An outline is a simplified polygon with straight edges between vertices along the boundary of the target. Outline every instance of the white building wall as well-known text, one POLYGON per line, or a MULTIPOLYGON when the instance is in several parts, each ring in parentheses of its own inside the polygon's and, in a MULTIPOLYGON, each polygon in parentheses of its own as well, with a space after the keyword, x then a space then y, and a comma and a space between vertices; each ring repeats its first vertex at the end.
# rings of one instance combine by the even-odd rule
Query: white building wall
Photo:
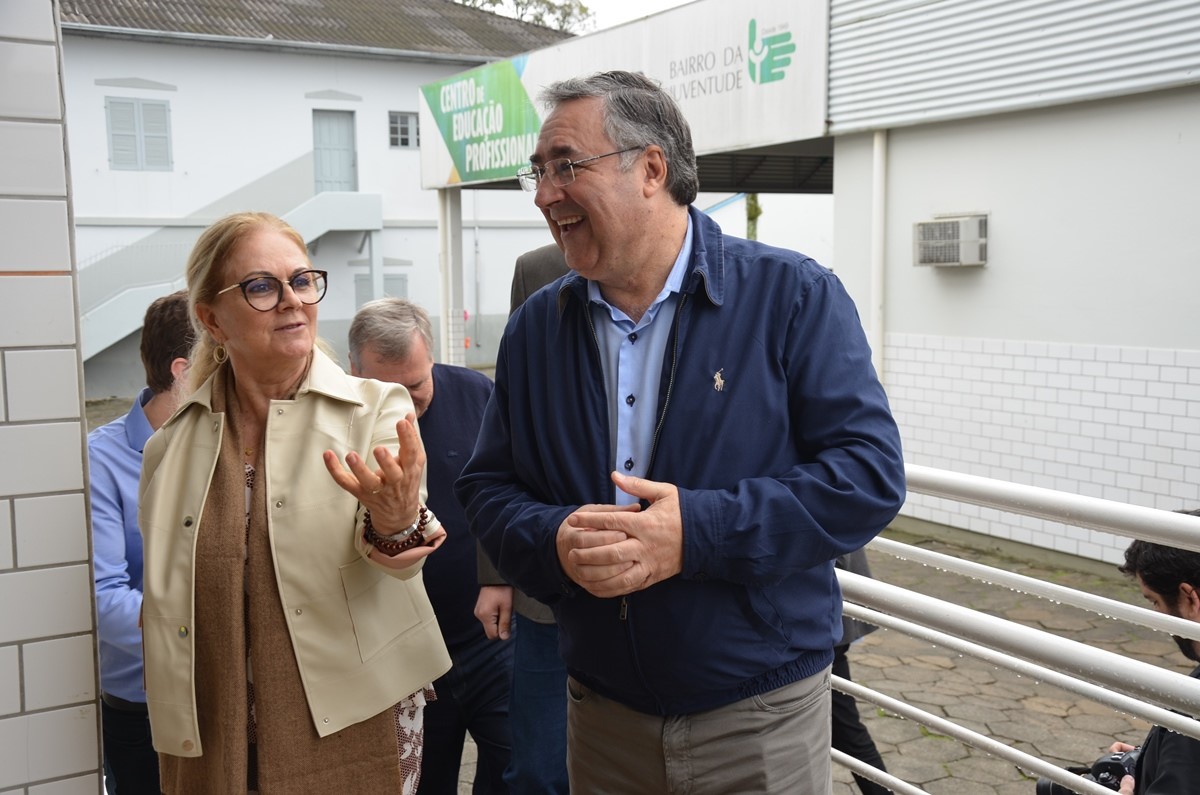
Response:
MULTIPOLYGON (((1194 233, 1194 186, 1200 178, 1200 88, 1191 87, 1053 108, 890 130, 887 139, 885 326, 884 376, 904 437, 908 462, 1170 509, 1200 505, 1200 324, 1193 321, 1200 282, 1200 242, 1194 233), (941 213, 988 213, 988 263, 983 268, 931 268, 912 265, 912 225, 941 213)), ((952 505, 912 494, 904 513, 1104 560, 1118 560, 1125 540, 952 505)), ((869 218, 872 135, 837 138, 836 218, 869 218)), ((839 272, 862 307, 867 296, 868 239, 842 222, 834 238, 839 272)))
MULTIPOLYGON (((68 33, 64 49, 65 98, 72 120, 71 165, 74 182, 79 268, 87 269, 118 248, 135 244, 166 271, 181 274, 190 243, 202 228, 227 212, 252 209, 284 214, 313 195, 313 110, 341 110, 355 113, 358 191, 383 196, 384 233, 379 237, 386 274, 408 276, 409 297, 425 306, 441 323, 436 193, 420 189, 419 150, 388 148, 388 111, 417 112, 419 86, 460 71, 465 64, 400 61, 95 38, 68 33), (105 106, 106 96, 169 101, 173 166, 170 171, 123 171, 109 168, 105 106)), ((550 240, 545 225, 530 196, 514 191, 466 191, 463 202, 465 306, 473 332, 467 364, 492 362, 507 313, 509 285, 516 256, 550 240)), ((316 256, 318 266, 330 270, 331 292, 322 305, 322 334, 339 347, 354 311, 354 276, 368 268, 347 263, 368 258, 360 237, 341 239, 320 240, 316 256)), ((137 377, 137 360, 129 357, 129 378, 96 376, 97 363, 89 359, 88 397, 107 397, 115 384, 137 377)), ((96 294, 84 291, 85 310, 94 304, 96 294)))
POLYGON ((0 611, 0 790, 38 795, 93 795, 100 790, 96 659, 89 536, 85 500, 85 439, 82 421, 81 366, 70 225, 70 182, 67 172, 56 13, 53 0, 8 0, 0 5, 0 173, 0 317, 0 451, 0 611))

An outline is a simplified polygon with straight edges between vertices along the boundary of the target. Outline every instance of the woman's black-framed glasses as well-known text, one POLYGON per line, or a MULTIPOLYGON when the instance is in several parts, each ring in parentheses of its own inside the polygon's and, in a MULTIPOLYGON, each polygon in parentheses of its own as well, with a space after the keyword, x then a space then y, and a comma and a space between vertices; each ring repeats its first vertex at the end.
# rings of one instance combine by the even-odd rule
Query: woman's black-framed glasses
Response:
MULTIPOLYGON (((273 276, 257 276, 229 286, 217 292, 217 296, 239 288, 248 304, 256 310, 264 312, 274 310, 283 299, 283 281, 273 276)), ((327 271, 310 269, 298 272, 289 278, 286 283, 302 303, 312 305, 321 301, 325 294, 327 286, 327 271)))
POLYGON ((548 161, 542 165, 530 165, 518 171, 516 177, 522 189, 529 192, 536 191, 540 182, 547 176, 555 187, 566 187, 575 181, 574 167, 596 160, 643 149, 645 146, 636 146, 625 149, 579 159, 573 161, 568 158, 561 158, 548 161))

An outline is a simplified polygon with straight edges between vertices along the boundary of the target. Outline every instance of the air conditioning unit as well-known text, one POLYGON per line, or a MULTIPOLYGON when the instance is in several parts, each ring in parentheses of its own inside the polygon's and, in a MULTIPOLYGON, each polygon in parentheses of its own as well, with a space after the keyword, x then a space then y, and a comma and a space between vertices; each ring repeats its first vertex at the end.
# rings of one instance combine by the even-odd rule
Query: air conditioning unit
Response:
POLYGON ((984 266, 987 259, 987 215, 974 214, 970 215, 936 216, 936 220, 915 223, 913 239, 914 265, 947 266, 984 266))

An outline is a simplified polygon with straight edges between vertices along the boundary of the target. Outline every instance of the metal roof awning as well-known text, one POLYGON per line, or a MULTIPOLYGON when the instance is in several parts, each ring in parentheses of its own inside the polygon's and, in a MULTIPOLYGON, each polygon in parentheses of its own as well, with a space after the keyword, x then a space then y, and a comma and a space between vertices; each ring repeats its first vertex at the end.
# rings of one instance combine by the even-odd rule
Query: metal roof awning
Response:
MULTIPOLYGON (((833 138, 822 138, 767 147, 698 156, 697 161, 701 191, 715 193, 776 193, 833 194, 833 138)), ((468 184, 462 187, 481 190, 504 189, 519 189, 515 177, 510 180, 468 184)))

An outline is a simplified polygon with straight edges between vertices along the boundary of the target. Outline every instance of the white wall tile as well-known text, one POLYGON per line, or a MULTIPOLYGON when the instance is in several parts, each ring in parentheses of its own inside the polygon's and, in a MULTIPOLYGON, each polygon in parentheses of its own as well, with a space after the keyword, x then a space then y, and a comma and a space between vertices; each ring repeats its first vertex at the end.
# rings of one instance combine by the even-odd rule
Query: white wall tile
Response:
POLYGON ((0 720, 0 789, 19 784, 28 782, 28 747, 29 743, 27 717, 19 716, 0 720))
MULTIPOLYGON (((0 325, 0 347, 51 346, 74 345, 76 341, 76 320, 74 292, 71 277, 64 276, 10 276, 3 279, 4 290, 0 290, 0 316, 6 321, 0 325)), ((3 174, 3 155, 0 155, 0 174, 3 174)), ((4 144, 0 140, 0 152, 4 144)))
POLYGON ((33 43, 0 41, 0 116, 37 119, 57 120, 61 118, 57 53, 53 43, 33 43))
POLYGON ((0 28, 6 37, 55 42, 55 30, 53 12, 53 4, 49 2, 13 2, 9 1, 0 3, 0 28))
MULTIPOLYGON (((1051 344, 1014 340, 939 340, 923 335, 889 335, 885 345, 894 358, 885 362, 886 381, 905 444, 906 460, 930 466, 1168 509, 1185 505, 1200 494, 1200 451, 1200 423, 1200 356, 1196 352, 1051 344), (904 364, 926 362, 932 354, 940 360, 908 369, 904 364)), ((1074 541, 1076 552, 1098 560, 1120 559, 1126 540, 1080 534, 1082 530, 1037 519, 1006 514, 993 520, 978 521, 961 506, 912 494, 904 513, 925 518, 945 514, 949 524, 999 536, 1025 537, 1043 547, 1069 549, 1074 541)))
POLYGON ((14 564, 14 540, 11 516, 11 502, 7 500, 0 500, 0 571, 12 568, 14 564))
POLYGON ((62 197, 66 195, 66 177, 63 132, 61 124, 47 123, 0 122, 0 194, 62 197))
POLYGON ((93 635, 87 634, 41 642, 29 643, 23 645, 25 709, 30 711, 96 700, 96 695, 93 635))
POLYGON ((92 705, 28 715, 27 720, 29 744, 28 781, 36 781, 98 770, 99 743, 97 732, 97 708, 92 705))
POLYGON ((0 573, 0 604, 29 606, 29 609, 4 611, 0 616, 0 644, 44 638, 49 636, 85 633, 93 629, 92 598, 92 579, 89 566, 82 565, 25 571, 12 571, 0 573))
POLYGON ((31 271, 44 270, 67 271, 71 268, 67 206, 64 200, 38 200, 0 199, 0 239, 6 242, 0 249, 0 271, 31 271))
POLYGON ((80 366, 76 349, 9 351, 5 355, 6 388, 9 420, 13 422, 59 419, 78 419, 81 412, 79 381, 80 366))
POLYGON ((28 787, 28 795, 94 795, 102 789, 98 772, 82 776, 70 778, 39 785, 28 787))
POLYGON ((83 457, 81 427, 79 422, 0 426, 0 450, 20 451, 20 455, 0 456, 0 496, 79 490, 83 488, 83 457))
POLYGON ((89 551, 84 497, 81 493, 17 499, 13 501, 16 544, 16 564, 19 568, 89 561, 89 551))
POLYGON ((21 685, 18 646, 12 645, 0 647, 0 716, 10 715, 21 710, 21 685))

